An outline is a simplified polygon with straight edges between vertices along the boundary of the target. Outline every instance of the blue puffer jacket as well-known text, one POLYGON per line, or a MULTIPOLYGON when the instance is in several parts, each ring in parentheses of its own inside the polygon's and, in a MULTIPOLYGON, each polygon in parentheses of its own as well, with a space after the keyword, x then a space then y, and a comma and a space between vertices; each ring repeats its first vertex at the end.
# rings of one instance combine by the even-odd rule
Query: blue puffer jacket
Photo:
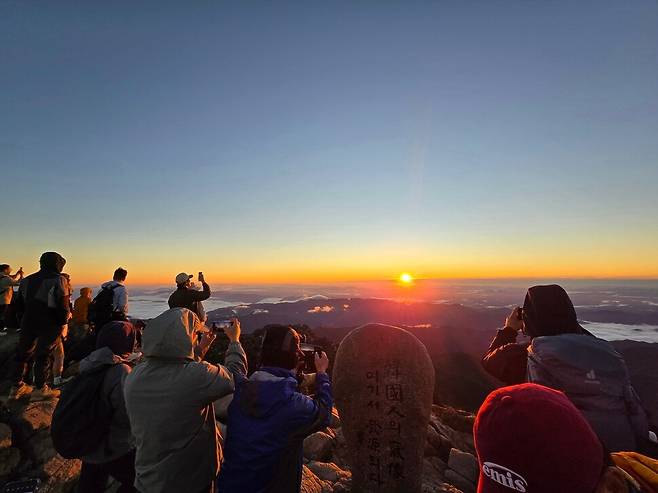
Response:
POLYGON ((219 493, 298 493, 301 487, 303 443, 305 437, 327 426, 331 417, 332 401, 330 380, 326 374, 317 374, 315 400, 297 392, 297 381, 294 372, 280 368, 263 367, 248 379, 236 375, 234 399, 228 408, 227 436, 224 447, 224 460, 219 477, 218 488, 219 493))

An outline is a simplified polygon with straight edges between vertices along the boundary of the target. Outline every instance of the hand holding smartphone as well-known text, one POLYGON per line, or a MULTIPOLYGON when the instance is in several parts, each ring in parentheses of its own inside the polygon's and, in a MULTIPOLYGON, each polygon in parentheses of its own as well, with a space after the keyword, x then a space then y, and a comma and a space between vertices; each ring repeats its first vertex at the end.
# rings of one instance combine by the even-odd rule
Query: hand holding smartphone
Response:
POLYGON ((205 281, 205 279, 203 274, 200 270, 198 273, 198 278, 199 282, 204 283, 205 281))

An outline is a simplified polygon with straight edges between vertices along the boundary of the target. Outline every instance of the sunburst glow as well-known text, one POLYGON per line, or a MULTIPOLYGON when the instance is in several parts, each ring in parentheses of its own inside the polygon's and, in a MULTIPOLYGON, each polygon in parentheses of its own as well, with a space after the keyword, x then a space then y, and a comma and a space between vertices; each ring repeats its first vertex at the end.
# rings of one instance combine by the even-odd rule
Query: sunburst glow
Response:
POLYGON ((413 281, 414 280, 412 276, 408 273, 401 273, 399 277, 399 281, 404 284, 411 284, 413 281))

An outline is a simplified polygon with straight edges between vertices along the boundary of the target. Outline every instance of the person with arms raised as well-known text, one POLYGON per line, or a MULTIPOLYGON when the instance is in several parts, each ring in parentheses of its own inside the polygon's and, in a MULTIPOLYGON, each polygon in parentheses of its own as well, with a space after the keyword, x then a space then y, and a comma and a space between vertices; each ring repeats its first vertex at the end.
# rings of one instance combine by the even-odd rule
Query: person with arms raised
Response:
POLYGON ((248 378, 236 375, 236 392, 228 410, 227 434, 225 442, 225 459, 218 481, 220 493, 296 493, 300 491, 302 475, 303 441, 307 436, 328 426, 333 406, 330 379, 326 372, 330 361, 325 353, 315 355, 316 377, 316 388, 315 399, 302 394, 298 390, 297 369, 304 359, 300 346, 301 338, 291 326, 273 325, 267 328, 262 344, 261 367, 248 378))
POLYGON ((230 341, 226 353, 224 367, 199 360, 215 339, 215 334, 209 332, 193 312, 184 308, 172 308, 147 323, 142 336, 142 349, 145 359, 126 379, 124 391, 126 406, 136 444, 136 489, 143 493, 178 493, 182 491, 191 493, 212 492, 221 462, 222 451, 219 444, 213 401, 234 392, 234 376, 246 376, 247 366, 246 355, 239 341, 240 325, 236 318, 225 331, 230 341), (199 333, 204 335, 198 341, 199 333))
POLYGON ((192 281, 193 276, 185 273, 179 273, 175 279, 178 288, 170 295, 168 302, 170 308, 186 308, 194 312, 199 318, 201 322, 206 322, 206 316, 202 301, 207 300, 211 295, 211 291, 209 286, 206 282, 202 272, 199 272, 198 279, 202 285, 203 291, 196 290, 192 281))
POLYGON ((11 275, 11 266, 7 264, 0 264, 0 335, 5 335, 7 326, 5 322, 5 317, 10 307, 14 292, 13 289, 15 286, 19 286, 20 282, 23 277, 23 273, 22 266, 15 274, 11 275))

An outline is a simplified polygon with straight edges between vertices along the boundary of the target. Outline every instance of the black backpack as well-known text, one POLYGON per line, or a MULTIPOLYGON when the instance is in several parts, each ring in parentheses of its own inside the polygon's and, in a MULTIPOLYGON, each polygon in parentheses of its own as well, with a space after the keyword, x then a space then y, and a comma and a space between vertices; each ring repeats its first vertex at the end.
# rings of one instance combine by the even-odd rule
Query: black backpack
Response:
POLYGON ((55 450, 63 457, 69 459, 80 458, 96 450, 106 437, 109 432, 113 414, 111 406, 102 392, 102 387, 107 370, 115 365, 104 365, 93 370, 81 373, 64 386, 58 403, 53 413, 51 427, 51 436, 55 450))
POLYGON ((100 329, 104 324, 112 320, 113 311, 114 289, 120 285, 116 284, 109 287, 103 287, 89 305, 88 310, 88 320, 95 325, 96 329, 100 329))

